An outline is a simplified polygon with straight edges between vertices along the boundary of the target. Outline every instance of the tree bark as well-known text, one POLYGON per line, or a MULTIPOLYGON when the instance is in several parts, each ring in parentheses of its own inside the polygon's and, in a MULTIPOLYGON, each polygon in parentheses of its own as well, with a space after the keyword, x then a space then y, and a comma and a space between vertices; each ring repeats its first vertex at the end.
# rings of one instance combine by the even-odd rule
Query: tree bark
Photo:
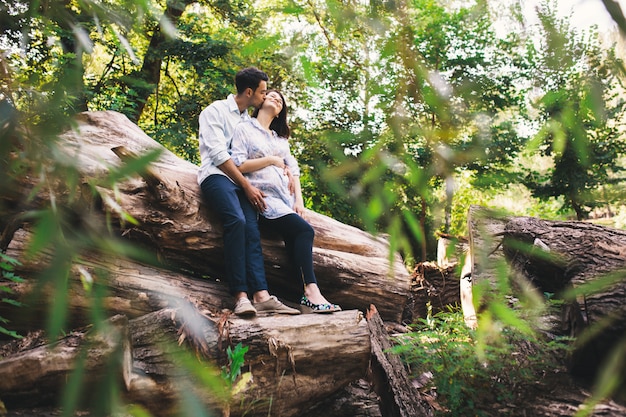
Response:
MULTIPOLYGON (((72 372, 77 370, 82 349, 86 347, 86 383, 90 386, 99 382, 110 372, 120 376, 120 381, 124 381, 124 395, 129 403, 141 404, 155 416, 174 416, 191 393, 205 406, 232 416, 295 416, 365 375, 370 356, 370 342, 368 328, 362 314, 355 310, 326 314, 311 314, 296 316, 265 316, 244 320, 227 313, 219 317, 209 318, 189 303, 177 309, 162 309, 129 321, 122 315, 110 319, 117 330, 99 334, 76 332, 56 343, 14 354, 0 361, 0 398, 9 409, 50 405, 55 405, 72 372), (227 365, 226 347, 239 344, 248 347, 242 373, 251 373, 251 381, 232 398, 212 385, 198 383, 202 374, 207 378, 220 379, 218 366, 227 365), (115 368, 114 354, 125 359, 119 369, 115 368)), ((226 382, 219 380, 217 386, 226 382)))
MULTIPOLYGON (((579 221, 550 221, 527 217, 505 216, 480 207, 472 207, 469 217, 470 241, 472 256, 472 280, 474 285, 481 281, 488 281, 494 289, 502 275, 499 266, 505 263, 513 273, 508 276, 522 276, 513 283, 517 288, 529 284, 540 294, 547 294, 556 299, 562 299, 568 290, 579 288, 586 285, 588 289, 574 298, 566 298, 559 317, 553 315, 544 317, 541 329, 553 335, 566 335, 576 338, 575 348, 568 364, 574 374, 592 379, 615 349, 624 349, 626 329, 626 281, 623 276, 626 259, 626 231, 619 230, 579 221), (587 332, 590 337, 580 338, 581 334, 587 332)), ((615 371, 623 374, 626 369, 615 371)), ((479 312, 483 306, 475 306, 479 312)))
POLYGON ((422 398, 421 394, 415 389, 409 379, 405 368, 399 357, 388 352, 393 346, 375 306, 371 305, 366 315, 372 347, 372 364, 370 368, 370 377, 375 390, 381 398, 381 406, 382 414, 386 417, 404 417, 433 416, 433 410, 422 398))
POLYGON ((194 349, 221 365, 226 363, 225 348, 239 343, 249 348, 242 373, 251 372, 253 382, 231 400, 228 407, 209 392, 195 391, 203 402, 215 408, 228 408, 232 416, 264 416, 270 415, 291 416, 300 415, 319 401, 364 376, 370 356, 370 343, 367 325, 361 313, 355 310, 336 313, 330 315, 314 314, 295 316, 268 316, 247 320, 225 315, 214 321, 197 313, 195 309, 179 310, 165 309, 132 320, 130 325, 135 355, 135 369, 144 376, 137 379, 138 383, 132 386, 129 395, 132 400, 143 404, 158 415, 167 415, 180 399, 180 388, 189 386, 184 381, 190 376, 175 366, 163 347, 163 339, 170 341, 185 338, 194 349), (146 383, 147 377, 155 383, 146 383))
POLYGON ((126 389, 130 386, 132 367, 132 354, 127 317, 119 315, 109 319, 99 331, 95 329, 83 332, 75 332, 54 343, 17 353, 0 360, 0 405, 3 401, 8 408, 23 406, 32 407, 51 403, 55 404, 63 388, 82 362, 85 370, 82 381, 87 388, 83 389, 85 396, 89 396, 90 390, 95 388, 107 378, 114 378, 124 382, 126 389))
POLYGON ((416 265, 411 278, 411 292, 405 310, 403 321, 409 323, 421 318, 425 318, 430 314, 435 314, 442 311, 447 311, 448 307, 460 304, 460 281, 457 264, 449 264, 445 267, 441 267, 433 262, 423 262, 416 265))
POLYGON ((506 223, 502 244, 504 253, 512 266, 523 274, 542 293, 553 293, 558 298, 562 298, 565 291, 587 285, 588 290, 582 292, 574 299, 568 297, 562 313, 564 318, 562 328, 579 341, 574 352, 571 365, 574 373, 584 376, 593 376, 613 350, 625 344, 626 322, 626 231, 605 227, 590 223, 574 221, 568 222, 550 221, 527 217, 514 217, 506 223), (585 331, 594 331, 595 335, 583 343, 580 337, 585 331), (608 279, 604 285, 598 282, 602 279, 608 279))
MULTIPOLYGON (((85 289, 81 279, 86 273, 90 276, 96 286, 100 288, 101 302, 109 315, 122 314, 132 319, 166 307, 177 307, 184 303, 192 303, 201 311, 208 313, 215 313, 232 306, 231 298, 224 284, 211 279, 194 277, 178 272, 126 259, 104 259, 100 253, 83 253, 81 258, 72 267, 69 283, 69 295, 67 299, 68 327, 75 328, 89 324, 94 301, 94 289, 85 289)), ((51 306, 54 301, 55 291, 52 285, 42 285, 37 279, 38 273, 47 266, 47 260, 44 255, 28 261, 24 252, 31 236, 25 231, 20 229, 15 235, 6 253, 15 259, 24 259, 23 264, 15 268, 16 275, 25 278, 24 282, 8 282, 4 284, 9 290, 3 298, 22 303, 23 307, 16 307, 8 303, 0 303, 0 317, 9 320, 9 328, 22 334, 44 328, 51 306)))

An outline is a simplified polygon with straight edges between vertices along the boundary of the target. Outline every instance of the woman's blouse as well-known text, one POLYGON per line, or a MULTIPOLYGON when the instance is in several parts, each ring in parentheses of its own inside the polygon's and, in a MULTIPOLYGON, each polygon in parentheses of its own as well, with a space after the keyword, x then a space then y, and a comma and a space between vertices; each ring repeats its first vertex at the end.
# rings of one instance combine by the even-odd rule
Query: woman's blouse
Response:
MULTIPOLYGON (((299 177, 300 171, 296 159, 291 155, 288 140, 279 136, 273 131, 269 132, 260 125, 257 119, 253 118, 237 125, 234 132, 231 145, 231 158, 238 167, 247 160, 270 156, 278 156, 282 158, 294 177, 299 177)), ((289 179, 284 173, 284 169, 273 165, 244 174, 252 184, 266 194, 265 201, 268 208, 261 214, 268 219, 275 219, 295 212, 293 208, 295 203, 295 195, 290 194, 288 187, 289 179)))

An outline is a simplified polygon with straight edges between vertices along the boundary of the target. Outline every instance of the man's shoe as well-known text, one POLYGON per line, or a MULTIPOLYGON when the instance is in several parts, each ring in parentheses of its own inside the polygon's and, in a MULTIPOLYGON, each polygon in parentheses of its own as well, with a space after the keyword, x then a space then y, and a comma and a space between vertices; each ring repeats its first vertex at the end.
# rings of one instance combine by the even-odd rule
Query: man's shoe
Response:
POLYGON ((247 316, 252 316, 256 315, 257 311, 248 298, 244 297, 238 299, 235 305, 234 310, 234 314, 244 317, 247 316))
POLYGON ((254 304, 255 309, 259 313, 267 313, 282 314, 297 315, 302 313, 298 309, 292 308, 285 305, 274 296, 269 297, 271 298, 266 301, 254 304))

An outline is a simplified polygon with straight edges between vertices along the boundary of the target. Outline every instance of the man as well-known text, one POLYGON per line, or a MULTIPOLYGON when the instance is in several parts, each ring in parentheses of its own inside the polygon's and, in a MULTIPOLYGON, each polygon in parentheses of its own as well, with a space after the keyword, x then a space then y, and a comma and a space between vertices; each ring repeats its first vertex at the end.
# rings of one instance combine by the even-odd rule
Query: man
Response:
POLYGON ((227 99, 214 102, 202 111, 199 118, 199 148, 202 162, 198 175, 198 179, 204 199, 218 212, 223 223, 224 231, 223 235, 226 271, 231 294, 236 298, 234 313, 240 316, 254 316, 257 312, 287 314, 300 314, 299 310, 288 307, 269 293, 265 275, 258 221, 258 212, 266 209, 264 194, 250 183, 239 171, 231 159, 229 150, 235 126, 241 121, 249 118, 248 107, 258 107, 263 103, 267 87, 268 76, 257 68, 251 67, 239 71, 235 76, 236 95, 230 94, 227 99), (248 292, 253 295, 251 303, 248 297, 248 292))

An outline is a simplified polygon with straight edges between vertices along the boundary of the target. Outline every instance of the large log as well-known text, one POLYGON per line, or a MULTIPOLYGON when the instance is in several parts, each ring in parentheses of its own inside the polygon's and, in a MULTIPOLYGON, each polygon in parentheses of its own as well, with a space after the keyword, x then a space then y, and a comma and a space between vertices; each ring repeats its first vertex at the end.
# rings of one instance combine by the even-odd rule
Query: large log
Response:
MULTIPOLYGON (((163 342, 179 339, 181 334, 206 356, 224 365, 226 357, 224 350, 239 343, 249 348, 243 372, 252 372, 252 382, 229 403, 230 416, 257 416, 278 415, 286 417, 300 415, 326 397, 364 376, 370 356, 370 343, 367 325, 361 313, 355 310, 341 312, 330 315, 268 316, 247 320, 237 318, 231 315, 223 316, 217 323, 191 310, 176 310, 166 309, 132 320, 130 325, 135 355, 135 368, 145 375, 130 387, 129 398, 142 404, 158 415, 168 415, 180 400, 181 390, 186 388, 189 376, 168 357, 163 342)), ((214 408, 225 408, 216 400, 216 396, 205 390, 194 391, 202 402, 214 408)))
MULTIPOLYGON (((82 197, 86 200, 91 199, 96 212, 103 206, 112 216, 118 216, 121 209, 139 222, 138 227, 120 220, 120 235, 154 251, 162 262, 172 268, 218 279, 224 279, 222 240, 222 228, 208 201, 203 203, 196 179, 197 166, 179 158, 154 141, 124 116, 115 112, 84 112, 77 117, 75 127, 63 135, 60 144, 79 166, 85 181, 104 177, 123 160, 158 150, 162 154, 141 177, 133 178, 119 184, 117 190, 104 187, 98 188, 99 196, 94 200, 88 192, 82 197)), ((398 254, 391 254, 389 243, 384 239, 309 210, 306 217, 315 230, 314 259, 316 274, 321 288, 327 298, 347 309, 357 308, 363 310, 375 299, 383 320, 400 321, 403 307, 409 290, 409 275, 398 254)), ((282 242, 270 233, 264 233, 263 248, 268 279, 271 291, 282 297, 297 302, 302 292, 300 279, 290 276, 286 254, 282 242)), ((2 236, 2 243, 10 240, 6 232, 17 228, 13 222, 2 222, 6 228, 2 236)), ((40 194, 40 199, 45 201, 45 196, 40 194)))
MULTIPOLYGON (((537 294, 546 294, 555 299, 562 299, 571 289, 607 280, 604 285, 599 284, 591 291, 583 291, 576 299, 566 298, 560 313, 556 314, 549 308, 537 328, 550 336, 556 335, 576 337, 575 348, 571 356, 567 358, 569 366, 573 373, 591 380, 615 349, 623 349, 626 330, 626 281, 624 273, 626 262, 626 231, 614 229, 580 221, 550 221, 529 217, 517 217, 495 212, 482 207, 472 206, 468 219, 472 260, 472 285, 486 284, 495 290, 499 279, 513 279, 512 288, 521 292, 511 295, 518 296, 529 288, 537 294), (579 338, 587 329, 589 337, 579 338), (506 277, 501 276, 503 271, 509 271, 506 277)), ((474 306, 479 312, 483 307, 478 299, 479 305, 474 306)), ((624 374, 626 369, 614 371, 624 374)))
POLYGON ((125 388, 130 387, 132 368, 132 357, 128 321, 125 316, 117 315, 108 320, 98 329, 92 329, 81 332, 75 332, 53 343, 16 353, 0 360, 0 404, 4 403, 8 409, 19 408, 23 406, 34 407, 40 405, 52 404, 56 405, 61 392, 82 363, 82 396, 84 400, 83 405, 93 399, 90 392, 109 379, 122 382, 125 388))
MULTIPOLYGON (((126 259, 116 258, 112 259, 104 258, 100 253, 86 252, 75 263, 71 268, 68 289, 67 306, 68 327, 73 328, 87 325, 92 317, 89 313, 94 303, 94 291, 86 289, 81 279, 88 275, 94 286, 100 287, 100 301, 108 314, 122 314, 131 319, 168 307, 176 307, 189 302, 207 314, 219 312, 232 305, 226 286, 212 279, 195 277, 160 267, 126 259)), ((9 282, 2 284, 10 290, 3 298, 22 303, 23 307, 16 307, 8 303, 0 303, 0 317, 9 320, 8 328, 22 334, 44 328, 52 304, 55 300, 55 289, 53 284, 42 285, 35 277, 48 265, 48 259, 42 255, 30 260, 25 256, 26 246, 31 236, 25 230, 18 230, 5 253, 15 259, 24 259, 21 265, 17 266, 15 271, 17 275, 25 279, 24 282, 9 282)))
POLYGON ((506 223, 502 242, 503 250, 509 262, 517 271, 521 271, 541 293, 554 293, 557 298, 562 298, 564 291, 586 285, 588 289, 565 305, 563 327, 572 337, 580 337, 586 329, 593 331, 594 336, 578 344, 573 356, 571 366, 576 374, 593 376, 612 351, 626 343, 626 241, 626 231, 578 221, 550 221, 529 217, 513 217, 506 223), (599 284, 591 290, 590 284, 609 276, 605 285, 599 284))

